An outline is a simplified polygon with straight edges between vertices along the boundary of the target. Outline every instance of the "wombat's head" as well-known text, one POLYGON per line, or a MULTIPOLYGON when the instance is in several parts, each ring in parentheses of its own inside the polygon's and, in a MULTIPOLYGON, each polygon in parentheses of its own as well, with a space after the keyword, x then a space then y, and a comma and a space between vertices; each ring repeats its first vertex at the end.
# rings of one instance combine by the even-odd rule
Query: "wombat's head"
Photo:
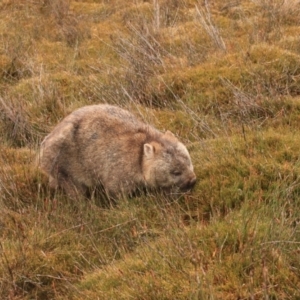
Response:
POLYGON ((196 182, 196 178, 190 156, 185 146, 177 140, 175 136, 169 131, 167 131, 159 142, 154 141, 149 143, 144 144, 143 167, 143 175, 148 186, 155 188, 160 188, 168 190, 171 188, 176 187, 183 191, 186 191, 192 189, 196 182))

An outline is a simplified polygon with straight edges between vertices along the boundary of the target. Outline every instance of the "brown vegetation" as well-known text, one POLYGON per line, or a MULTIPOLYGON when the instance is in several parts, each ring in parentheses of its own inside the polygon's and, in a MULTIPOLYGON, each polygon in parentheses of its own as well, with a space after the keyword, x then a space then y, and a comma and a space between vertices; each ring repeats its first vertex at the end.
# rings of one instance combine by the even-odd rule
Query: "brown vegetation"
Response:
POLYGON ((295 299, 300 295, 299 175, 300 77, 300 4, 297 0, 210 1, 178 0, 132 1, 60 0, 50 1, 2 0, 0 4, 0 250, 0 299, 295 299), (163 131, 169 129, 184 140, 191 154, 198 182, 193 192, 168 202, 162 195, 143 195, 123 200, 115 207, 107 209, 98 198, 76 200, 58 192, 50 192, 45 178, 34 168, 34 158, 40 142, 63 117, 80 106, 101 103, 116 104, 133 112, 163 131))

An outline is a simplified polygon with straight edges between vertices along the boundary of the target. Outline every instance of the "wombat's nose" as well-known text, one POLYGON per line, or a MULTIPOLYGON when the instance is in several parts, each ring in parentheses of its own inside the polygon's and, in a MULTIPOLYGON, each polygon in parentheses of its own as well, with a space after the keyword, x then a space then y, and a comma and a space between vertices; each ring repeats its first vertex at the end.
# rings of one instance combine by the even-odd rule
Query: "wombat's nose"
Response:
POLYGON ((194 186, 196 182, 196 176, 195 176, 187 182, 185 184, 181 189, 184 190, 191 190, 194 186))
POLYGON ((196 177, 195 177, 191 179, 188 185, 189 185, 189 188, 193 188, 196 182, 196 177))

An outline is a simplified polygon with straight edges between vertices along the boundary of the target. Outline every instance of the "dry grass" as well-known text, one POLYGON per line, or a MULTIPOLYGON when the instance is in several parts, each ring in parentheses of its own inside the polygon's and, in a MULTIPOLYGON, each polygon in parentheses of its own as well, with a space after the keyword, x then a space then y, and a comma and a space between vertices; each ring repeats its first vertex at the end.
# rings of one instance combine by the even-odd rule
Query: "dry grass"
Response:
POLYGON ((60 1, 37 1, 5 0, 0 3, 0 293, 0 299, 273 299, 298 299, 300 294, 299 231, 300 188, 299 129, 300 124, 299 1, 213 1, 176 0, 150 1, 60 1), (112 103, 131 110, 162 130, 170 129, 188 145, 199 181, 192 193, 168 200, 159 194, 144 195, 122 200, 112 208, 95 196, 90 199, 71 199, 60 191, 50 191, 45 177, 35 167, 35 156, 41 140, 60 119, 78 107, 95 103, 112 103))

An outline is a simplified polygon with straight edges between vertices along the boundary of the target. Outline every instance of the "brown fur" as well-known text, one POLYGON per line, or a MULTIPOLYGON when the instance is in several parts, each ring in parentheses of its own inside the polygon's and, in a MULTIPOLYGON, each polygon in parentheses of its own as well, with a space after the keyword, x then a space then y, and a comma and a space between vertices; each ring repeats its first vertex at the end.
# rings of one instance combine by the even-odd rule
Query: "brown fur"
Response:
POLYGON ((139 188, 160 188, 168 190, 175 186, 185 191, 192 188, 196 180, 189 154, 184 145, 169 131, 163 134, 151 126, 140 121, 133 115, 127 111, 115 106, 105 105, 93 105, 83 107, 75 111, 62 120, 42 142, 39 160, 41 169, 49 175, 50 185, 55 188, 59 186, 65 189, 67 193, 73 195, 78 192, 84 194, 88 189, 102 185, 109 196, 117 198, 124 194, 130 194, 139 188))

